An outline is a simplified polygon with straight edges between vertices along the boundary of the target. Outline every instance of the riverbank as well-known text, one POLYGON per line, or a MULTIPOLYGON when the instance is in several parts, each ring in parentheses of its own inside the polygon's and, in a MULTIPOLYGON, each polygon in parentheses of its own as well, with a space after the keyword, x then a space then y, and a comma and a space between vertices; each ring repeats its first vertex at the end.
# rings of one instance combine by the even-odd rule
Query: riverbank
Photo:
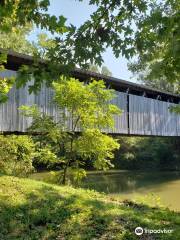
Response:
MULTIPOLYGON (((147 205, 138 204, 130 201, 121 202, 117 200, 98 193, 94 191, 73 188, 68 186, 59 186, 29 179, 23 179, 5 176, 0 176, 1 183, 0 188, 0 239, 12 240, 23 239, 43 240, 46 239, 73 240, 84 239, 88 240, 95 239, 109 240, 112 239, 120 240, 135 239, 141 239, 134 234, 134 229, 139 226, 149 229, 167 229, 174 230, 170 233, 162 233, 158 234, 158 239, 180 239, 180 230, 179 232, 180 217, 179 213, 176 213, 167 209, 159 208, 153 208, 147 205)), ((142 239, 157 239, 157 234, 151 234, 151 236, 144 234, 142 239)))
MULTIPOLYGON (((92 189, 99 192, 103 192, 113 197, 117 197, 121 200, 128 199, 136 201, 144 202, 144 198, 147 203, 158 203, 158 205, 162 205, 176 211, 180 211, 180 190, 179 192, 180 184, 180 172, 176 171, 154 171, 149 172, 145 171, 110 170, 112 171, 94 171, 87 172, 87 177, 80 183, 80 187, 87 189, 92 189)), ((59 177, 61 172, 50 172, 43 172, 35 173, 30 176, 32 179, 43 181, 48 183, 59 184, 59 177)))

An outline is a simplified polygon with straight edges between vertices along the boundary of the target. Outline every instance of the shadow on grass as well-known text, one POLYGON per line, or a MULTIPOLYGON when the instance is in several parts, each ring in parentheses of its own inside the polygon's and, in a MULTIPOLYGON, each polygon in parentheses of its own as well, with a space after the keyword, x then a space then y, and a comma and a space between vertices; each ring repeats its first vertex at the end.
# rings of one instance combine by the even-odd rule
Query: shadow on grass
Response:
POLYGON ((68 191, 61 194, 60 190, 48 185, 43 184, 30 191, 23 191, 22 193, 20 188, 17 193, 23 196, 22 201, 12 201, 8 195, 0 198, 0 239, 3 240, 52 240, 68 240, 72 239, 77 240, 91 240, 96 239, 101 240, 120 239, 124 240, 143 239, 180 239, 180 233, 177 232, 180 225, 180 218, 179 214, 165 209, 151 208, 145 205, 135 204, 129 201, 125 201, 122 203, 115 204, 111 202, 108 203, 94 197, 84 191, 77 192, 77 195, 74 190, 73 193, 68 191), (145 227, 151 229, 174 229, 173 234, 156 234, 137 236, 134 233, 134 229, 138 226, 145 227))

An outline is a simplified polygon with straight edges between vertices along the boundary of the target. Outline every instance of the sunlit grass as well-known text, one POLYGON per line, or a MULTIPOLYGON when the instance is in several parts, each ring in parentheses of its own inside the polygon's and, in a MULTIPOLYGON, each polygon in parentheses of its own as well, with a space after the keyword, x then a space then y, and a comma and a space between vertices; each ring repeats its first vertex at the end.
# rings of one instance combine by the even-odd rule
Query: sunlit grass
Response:
POLYGON ((104 194, 93 191, 81 189, 75 189, 69 186, 59 186, 45 183, 29 179, 21 179, 13 177, 1 176, 0 179, 1 183, 0 190, 0 239, 5 240, 14 240, 29 239, 38 240, 53 239, 68 240, 72 239, 76 240, 81 239, 103 239, 101 240, 118 239, 128 240, 135 239, 140 239, 134 233, 134 229, 138 226, 154 229, 174 229, 174 232, 168 235, 158 234, 158 236, 150 236, 144 235, 144 239, 180 239, 179 224, 180 226, 180 215, 167 209, 161 208, 152 208, 145 204, 140 204, 130 201, 126 201, 122 202, 114 198, 108 197, 104 194))

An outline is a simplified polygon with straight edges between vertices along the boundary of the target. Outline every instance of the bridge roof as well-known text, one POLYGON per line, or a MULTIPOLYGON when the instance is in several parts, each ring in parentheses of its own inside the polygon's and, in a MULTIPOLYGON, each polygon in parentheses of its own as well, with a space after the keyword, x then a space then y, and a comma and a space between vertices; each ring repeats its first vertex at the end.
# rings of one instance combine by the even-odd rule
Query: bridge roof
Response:
MULTIPOLYGON (((136 95, 144 96, 155 99, 160 98, 160 100, 164 101, 168 101, 176 103, 180 103, 180 95, 175 94, 151 88, 147 86, 141 84, 137 84, 132 82, 108 76, 90 71, 79 69, 77 68, 72 71, 72 76, 76 77, 82 80, 86 80, 90 78, 101 79, 102 79, 106 82, 107 86, 109 86, 118 91, 125 92, 127 91, 128 93, 136 95)), ((28 55, 23 54, 12 51, 8 51, 7 65, 6 63, 5 67, 8 69, 13 70, 18 70, 21 65, 31 65, 33 62, 33 57, 28 55)), ((43 60, 39 60, 42 64, 43 64, 47 63, 43 60)), ((4 50, 0 48, 0 52, 4 52, 4 50)))

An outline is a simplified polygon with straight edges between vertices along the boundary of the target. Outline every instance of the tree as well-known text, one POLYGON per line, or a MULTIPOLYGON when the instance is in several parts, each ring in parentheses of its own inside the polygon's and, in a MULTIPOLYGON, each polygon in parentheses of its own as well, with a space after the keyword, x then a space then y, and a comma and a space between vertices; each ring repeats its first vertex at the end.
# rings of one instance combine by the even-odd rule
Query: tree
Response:
POLYGON ((20 53, 32 55, 35 49, 33 45, 27 39, 27 37, 30 33, 32 29, 32 27, 31 25, 27 25, 23 27, 13 28, 11 32, 5 32, 1 31, 0 34, 0 48, 6 50, 12 50, 20 53))
MULTIPOLYGON (((140 61, 136 60, 138 61, 131 63, 128 64, 129 68, 133 74, 137 76, 137 80, 141 83, 146 85, 147 86, 161 90, 178 94, 180 90, 180 86, 178 81, 173 82, 169 81, 166 77, 162 76, 162 77, 155 76, 150 77, 149 74, 150 72, 148 68, 148 63, 145 63, 144 61, 144 66, 146 65, 145 69, 140 66, 141 65, 140 61)), ((159 70, 160 72, 160 69, 159 70)))
POLYGON ((76 180, 78 180, 85 175, 85 171, 82 167, 86 161, 92 161, 95 168, 98 169, 107 169, 112 165, 110 161, 113 157, 113 151, 119 147, 119 145, 115 139, 101 132, 104 128, 109 127, 113 128, 113 115, 121 113, 117 106, 108 103, 114 96, 113 90, 107 90, 103 81, 96 81, 94 80, 87 85, 73 78, 61 77, 60 81, 53 84, 55 95, 54 99, 60 110, 60 118, 58 123, 52 118, 39 113, 36 107, 32 108, 26 107, 21 108, 26 116, 33 116, 33 123, 31 127, 31 131, 37 131, 43 134, 44 142, 46 137, 48 137, 48 145, 44 143, 44 147, 52 149, 56 156, 56 160, 62 163, 63 167, 63 174, 62 183, 65 184, 67 177, 67 172, 70 168, 73 173, 76 180))
POLYGON ((99 67, 95 65, 90 65, 89 68, 90 71, 100 73, 107 76, 112 76, 112 72, 105 66, 102 66, 100 70, 99 67))
MULTIPOLYGON (((7 57, 6 53, 9 49, 10 50, 16 51, 20 53, 24 53, 32 55, 37 51, 35 46, 26 39, 32 28, 30 24, 27 25, 23 27, 14 27, 11 32, 7 32, 1 31, 0 34, 0 49, 1 49, 5 50, 3 51, 5 52, 0 54, 0 71, 4 71, 4 65, 7 61, 7 57)), ((15 77, 3 78, 0 77, 0 103, 5 102, 7 99, 7 95, 9 91, 13 85, 15 81, 15 77)))
MULTIPOLYGON (((179 12, 180 4, 178 0, 152 1, 147 0, 137 1, 117 1, 93 0, 89 4, 97 4, 97 9, 91 16, 91 20, 88 21, 80 27, 79 34, 83 30, 83 36, 77 35, 77 39, 87 38, 92 41, 88 46, 93 42, 97 54, 104 50, 102 46, 111 46, 116 57, 118 57, 120 53, 128 59, 134 56, 137 56, 139 62, 138 67, 142 70, 148 68, 148 78, 164 78, 171 82, 179 82, 179 48, 180 44, 179 39, 180 34, 179 29, 179 12), (101 43, 101 46, 96 46, 101 43)), ((85 47, 81 44, 81 48, 85 47)))
POLYGON ((144 137, 119 137, 119 141, 121 148, 115 152, 115 157, 114 164, 116 168, 133 170, 137 169, 148 170, 146 169, 157 170, 178 170, 180 167, 180 150, 179 148, 180 140, 177 136, 177 138, 151 137, 144 137))
MULTIPOLYGON (((45 69, 48 73, 54 62, 54 68, 59 64, 63 74, 65 66, 69 66, 68 70, 72 70, 75 66, 88 69, 90 64, 101 66, 103 62, 102 54, 107 47, 111 47, 115 56, 118 57, 122 55, 129 59, 136 56, 140 64, 138 64, 141 70, 148 68, 148 77, 151 79, 156 78, 167 79, 167 81, 179 83, 179 4, 179 0, 168 0, 152 1, 148 0, 134 1, 124 1, 90 0, 89 5, 95 4, 97 7, 96 11, 92 14, 90 19, 86 21, 78 28, 72 25, 66 26, 66 17, 60 16, 59 19, 46 13, 49 5, 49 0, 33 1, 24 1, 3 1, 4 3, 0 9, 1 23, 1 28, 4 29, 9 20, 9 16, 12 16, 12 24, 9 26, 24 25, 29 22, 33 23, 42 28, 47 29, 53 33, 56 33, 56 37, 52 37, 57 45, 46 49, 46 56, 48 56, 50 66, 45 69)), ((40 73, 34 76, 39 78, 42 71, 42 67, 36 67, 36 69, 31 69, 32 73, 37 72, 38 68, 40 73)), ((50 76, 46 78, 46 82, 51 82, 55 79, 50 76)), ((35 83, 35 88, 39 88, 40 83, 39 79, 35 83)), ((29 80, 24 77, 24 84, 29 80)))
MULTIPOLYGON (((35 0, 31 1, 25 0, 19 1, 13 0, 11 1, 6 0, 0 1, 0 30, 2 38, 1 43, 4 47, 9 49, 9 43, 7 39, 6 40, 7 33, 10 38, 10 47, 13 39, 18 41, 13 41, 14 49, 19 51, 18 46, 22 48, 22 44, 25 48, 27 53, 29 53, 27 46, 28 42, 25 43, 24 34, 24 28, 28 25, 36 25, 36 26, 49 31, 53 34, 53 33, 57 33, 62 34, 66 32, 68 28, 65 26, 66 18, 60 15, 58 19, 56 16, 51 16, 47 13, 48 7, 50 3, 49 0, 35 0), (22 32, 22 40, 20 36, 22 32)), ((1 84, 0 94, 0 98, 4 100, 7 99, 7 87, 9 90, 12 86, 12 81, 8 79, 4 79, 5 84, 1 84), (4 85, 6 89, 2 89, 2 85, 4 85)), ((6 52, 0 52, 0 64, 2 64, 2 58, 4 63, 4 57, 6 52)), ((29 80, 24 78, 25 83, 29 80)), ((2 65, 0 65, 0 68, 2 68, 2 65)), ((37 51, 34 52, 37 54, 37 51)))
POLYGON ((112 72, 105 66, 102 66, 101 70, 101 74, 108 76, 112 76, 112 72))
POLYGON ((51 16, 47 14, 48 6, 50 5, 50 1, 48 0, 33 0, 31 1, 27 0, 23 0, 19 1, 15 0, 10 1, 6 0, 2 0, 1 2, 0 0, 0 30, 6 32, 11 32, 14 28, 15 27, 23 27, 27 24, 29 23, 34 24, 42 29, 46 29, 52 33, 56 33, 54 32, 61 33, 66 31, 65 21, 67 20, 62 16, 58 16, 60 17, 58 19, 55 15, 51 16))
POLYGON ((180 74, 179 69, 180 59, 179 55, 180 47, 180 38, 179 23, 180 19, 179 14, 180 5, 179 1, 173 1, 164 1, 156 2, 151 4, 151 12, 142 20, 141 25, 140 32, 141 36, 138 41, 139 46, 137 50, 138 54, 137 61, 130 65, 130 69, 134 72, 138 74, 143 72, 143 79, 151 81, 159 81, 170 84, 175 83, 179 86, 179 80, 180 74))
MULTIPOLYGON (((129 68, 133 73, 138 75, 140 81, 151 87, 179 94, 180 88, 180 67, 179 69, 180 61, 180 27, 179 29, 180 18, 179 13, 180 5, 179 1, 161 1, 158 3, 153 3, 151 13, 144 18, 142 23, 141 30, 141 38, 139 38, 138 43, 139 46, 137 50, 138 55, 137 60, 129 64, 129 68)), ((180 113, 180 106, 176 106, 171 109, 178 114, 180 113)))
POLYGON ((51 44, 46 45, 44 53, 48 61, 45 67, 37 61, 41 56, 41 52, 36 54, 36 63, 32 66, 28 67, 24 67, 20 71, 19 78, 16 80, 18 88, 24 86, 29 81, 30 75, 34 77, 34 85, 30 88, 30 92, 37 92, 41 87, 43 80, 49 86, 53 81, 58 79, 60 75, 70 73, 77 66, 87 69, 92 63, 100 67, 103 63, 102 54, 108 46, 112 48, 115 57, 124 56, 128 59, 135 57, 138 59, 136 63, 131 65, 131 71, 139 73, 145 72, 144 78, 153 81, 160 79, 163 83, 160 87, 166 83, 175 83, 177 87, 176 91, 179 91, 179 69, 180 61, 179 48, 180 44, 179 19, 179 11, 180 5, 179 0, 155 0, 125 1, 90 0, 89 5, 95 4, 97 7, 96 11, 92 14, 90 19, 86 21, 78 28, 72 25, 66 25, 66 18, 62 15, 58 17, 47 15, 47 10, 50 3, 48 0, 30 1, 25 0, 21 1, 9 1, 5 0, 0 2, 0 30, 6 32, 13 30, 13 27, 24 26, 28 23, 34 24, 42 29, 46 29, 54 34, 52 38, 48 40, 51 44))
POLYGON ((100 73, 100 71, 97 65, 90 65, 89 68, 89 70, 93 72, 100 73))
POLYGON ((0 135, 0 173, 18 176, 25 176, 33 170, 32 162, 34 155, 34 144, 31 138, 27 136, 14 136, 16 135, 6 137, 0 135))
MULTIPOLYGON (((0 76, 0 103, 5 102, 7 99, 8 98, 7 95, 12 86, 13 86, 14 82, 14 78, 1 78, 0 76)), ((7 59, 6 54, 0 54, 0 72, 4 70, 4 65, 7 61, 7 59)))

